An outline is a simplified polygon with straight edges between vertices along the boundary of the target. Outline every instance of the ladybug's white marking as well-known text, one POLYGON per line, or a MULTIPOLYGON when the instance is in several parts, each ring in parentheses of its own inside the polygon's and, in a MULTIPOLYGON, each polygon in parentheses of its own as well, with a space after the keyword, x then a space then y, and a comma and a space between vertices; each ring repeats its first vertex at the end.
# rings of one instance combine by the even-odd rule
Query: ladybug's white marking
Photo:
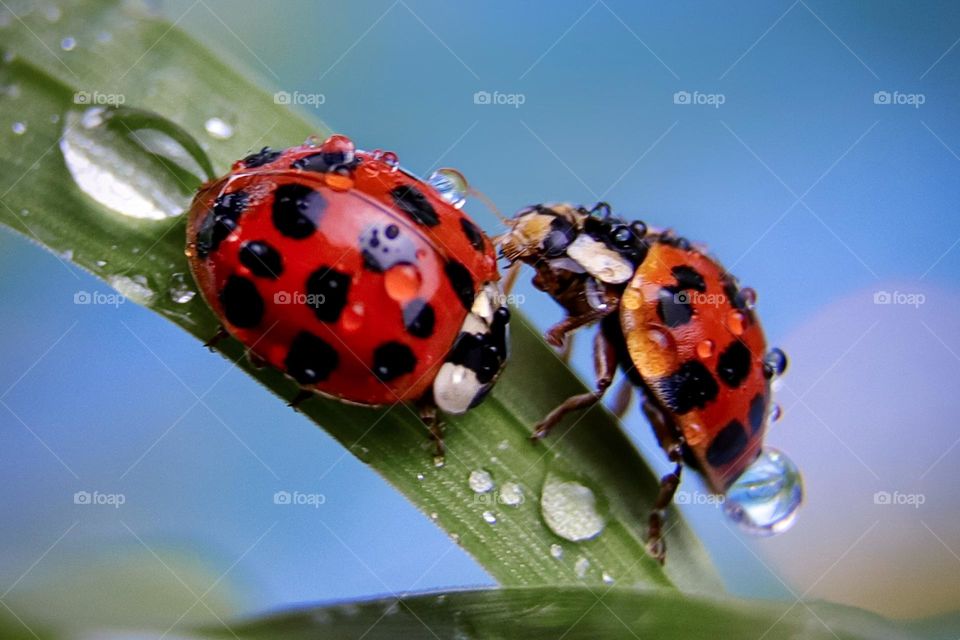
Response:
POLYGON ((631 279, 635 270, 633 264, 601 242, 596 240, 585 234, 580 234, 566 250, 567 255, 577 262, 589 273, 603 282, 611 284, 618 284, 626 282, 631 279))

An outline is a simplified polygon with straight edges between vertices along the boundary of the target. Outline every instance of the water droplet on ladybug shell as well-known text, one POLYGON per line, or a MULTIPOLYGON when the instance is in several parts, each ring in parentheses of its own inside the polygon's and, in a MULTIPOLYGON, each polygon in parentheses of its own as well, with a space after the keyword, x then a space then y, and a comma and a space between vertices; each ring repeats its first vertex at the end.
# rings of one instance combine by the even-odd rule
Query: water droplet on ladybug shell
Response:
POLYGON ((341 173, 337 171, 333 171, 325 174, 325 182, 328 187, 334 191, 343 192, 350 190, 354 186, 354 182, 349 173, 341 173))
POLYGON ((713 354, 715 345, 713 341, 709 339, 705 339, 697 344, 696 351, 699 358, 704 360, 710 358, 713 354))
POLYGON ((455 169, 449 168, 443 168, 435 171, 426 179, 427 183, 431 185, 441 198, 453 206, 459 209, 465 204, 467 195, 469 191, 469 186, 466 179, 460 172, 455 169))
POLYGON ((748 287, 740 290, 736 295, 738 306, 741 306, 746 309, 751 310, 755 308, 757 300, 757 292, 753 289, 748 287))
POLYGON ((384 276, 384 285, 388 296, 395 301, 403 303, 408 301, 416 297, 420 289, 421 283, 421 276, 419 270, 414 266, 407 264, 399 264, 389 269, 384 276))
POLYGON ((744 331, 744 315, 738 311, 734 310, 729 312, 726 323, 728 328, 734 336, 741 336, 744 331))
POLYGON ((764 373, 768 379, 777 377, 783 374, 786 369, 788 362, 786 354, 780 348, 773 348, 763 357, 764 373))

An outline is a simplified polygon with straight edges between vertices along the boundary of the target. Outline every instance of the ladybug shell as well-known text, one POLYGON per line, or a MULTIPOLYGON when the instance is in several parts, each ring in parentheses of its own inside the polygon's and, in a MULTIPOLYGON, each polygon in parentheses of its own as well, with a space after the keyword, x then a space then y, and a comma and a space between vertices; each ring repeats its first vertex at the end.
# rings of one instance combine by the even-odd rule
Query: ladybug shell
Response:
POLYGON ((651 244, 648 255, 636 271, 621 300, 620 319, 630 357, 645 385, 682 433, 688 454, 716 493, 724 493, 730 485, 759 454, 770 392, 764 369, 765 337, 752 312, 741 303, 735 280, 715 261, 695 249, 684 250, 662 240, 651 244))
POLYGON ((279 153, 266 150, 235 164, 232 173, 206 186, 196 195, 189 214, 187 255, 200 291, 228 331, 253 354, 312 390, 353 403, 377 406, 420 398, 429 388, 459 332, 473 300, 483 283, 499 280, 492 244, 463 213, 440 198, 430 186, 372 154, 357 152, 354 160, 332 172, 317 148, 303 145, 279 153))

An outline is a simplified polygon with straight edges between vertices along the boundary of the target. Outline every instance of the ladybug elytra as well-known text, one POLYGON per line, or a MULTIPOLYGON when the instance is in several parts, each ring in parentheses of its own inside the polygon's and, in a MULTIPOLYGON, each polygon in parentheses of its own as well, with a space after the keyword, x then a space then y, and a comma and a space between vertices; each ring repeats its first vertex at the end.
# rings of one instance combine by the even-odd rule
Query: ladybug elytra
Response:
POLYGON ((477 225, 439 190, 399 168, 394 153, 357 151, 350 139, 336 134, 325 141, 277 151, 266 148, 235 163, 228 174, 203 186, 194 199, 187 223, 187 249, 191 270, 202 294, 228 333, 242 343, 252 359, 281 370, 302 388, 294 404, 315 393, 352 403, 372 406, 415 402, 441 447, 435 409, 458 415, 482 401, 507 362, 509 313, 500 294, 494 246, 477 225))
POLYGON ((508 223, 508 231, 497 239, 502 254, 510 263, 523 262, 535 268, 534 286, 552 296, 566 312, 566 318, 546 331, 546 340, 559 347, 567 334, 587 325, 600 324, 594 343, 596 390, 568 398, 538 423, 534 438, 543 438, 566 414, 596 404, 605 395, 619 367, 642 394, 643 410, 676 470, 661 479, 661 492, 651 511, 648 538, 652 554, 663 562, 662 518, 678 487, 683 464, 701 473, 712 493, 726 496, 725 508, 729 516, 758 533, 776 533, 790 526, 803 496, 799 472, 781 452, 761 447, 771 405, 771 380, 785 370, 786 358, 778 348, 767 352, 764 334, 754 311, 755 292, 738 286, 737 280, 703 250, 671 232, 650 230, 641 221, 627 222, 612 215, 608 204, 600 203, 591 210, 567 204, 537 205, 518 212, 508 223))

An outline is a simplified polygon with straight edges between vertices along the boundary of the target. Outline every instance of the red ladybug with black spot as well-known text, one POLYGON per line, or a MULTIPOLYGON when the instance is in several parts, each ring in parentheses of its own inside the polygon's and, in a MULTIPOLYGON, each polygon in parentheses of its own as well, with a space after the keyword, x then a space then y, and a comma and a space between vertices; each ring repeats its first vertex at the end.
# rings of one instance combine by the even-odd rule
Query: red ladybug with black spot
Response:
POLYGON ((266 148, 235 163, 227 175, 203 186, 194 198, 187 224, 187 256, 200 291, 224 326, 217 338, 229 335, 242 342, 253 361, 275 367, 290 377, 302 388, 293 405, 317 394, 356 404, 377 406, 413 401, 440 444, 436 408, 451 414, 463 413, 480 402, 493 386, 507 359, 509 314, 499 289, 495 249, 483 232, 445 194, 400 168, 393 153, 359 151, 347 137, 335 134, 320 144, 306 144, 281 151, 266 148))
MULTIPOLYGON (((543 438, 567 413, 597 404, 611 385, 618 367, 642 393, 643 409, 668 457, 677 464, 674 472, 662 478, 660 495, 652 510, 648 535, 651 551, 662 563, 665 550, 662 538, 662 517, 677 488, 683 463, 698 471, 715 494, 725 495, 740 478, 756 480, 763 474, 780 493, 747 496, 747 500, 768 500, 769 533, 789 526, 802 496, 798 475, 783 474, 784 484, 775 487, 771 482, 779 480, 759 458, 771 403, 770 381, 786 369, 786 357, 778 348, 768 352, 763 331, 753 308, 756 296, 752 289, 740 288, 735 278, 701 248, 668 231, 652 231, 641 221, 628 222, 612 215, 609 205, 600 202, 592 209, 565 204, 538 205, 519 211, 508 223, 508 231, 497 239, 502 255, 512 263, 523 262, 535 268, 534 286, 548 293, 566 310, 567 318, 547 330, 546 341, 561 347, 567 334, 590 324, 599 323, 594 345, 596 390, 567 399, 538 423, 534 438, 543 438)), ((771 449, 776 461, 795 467, 781 453, 771 449)), ((727 510, 736 519, 746 515, 727 510)))

